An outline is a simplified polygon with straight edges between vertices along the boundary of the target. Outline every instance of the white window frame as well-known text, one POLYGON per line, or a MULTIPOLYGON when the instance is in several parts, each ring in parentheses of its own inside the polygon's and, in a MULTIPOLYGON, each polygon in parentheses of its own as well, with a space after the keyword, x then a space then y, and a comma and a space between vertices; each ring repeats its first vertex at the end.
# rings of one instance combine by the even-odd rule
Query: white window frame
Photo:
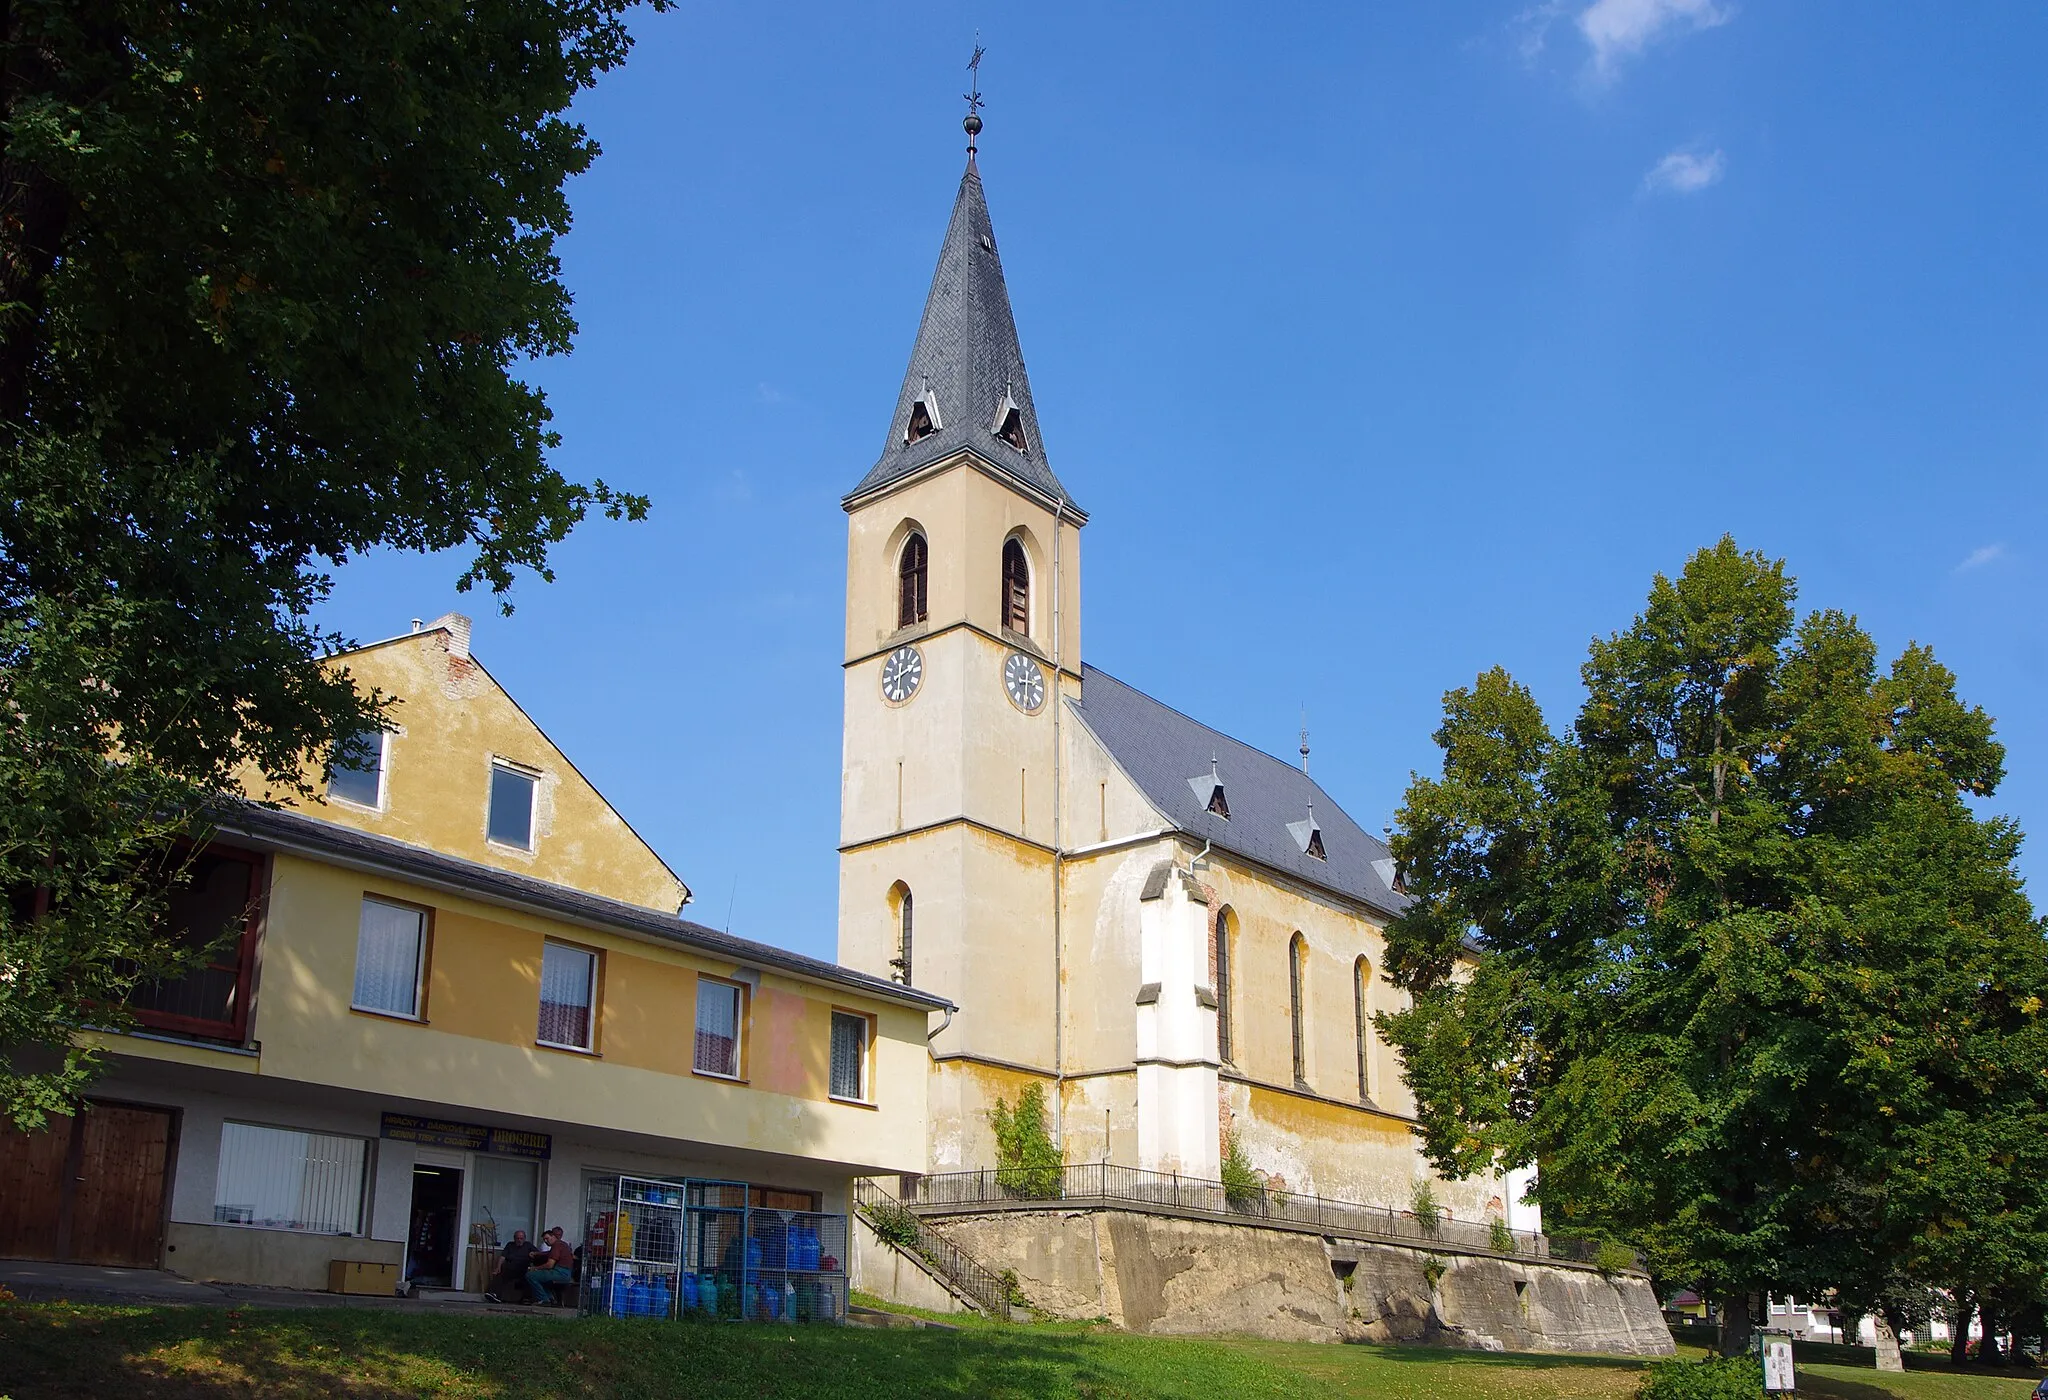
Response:
POLYGON ((579 944, 549 938, 544 940, 541 985, 537 990, 535 1044, 549 1048, 587 1054, 596 1054, 598 1019, 598 1001, 601 967, 599 951, 579 944), (547 949, 557 948, 584 956, 588 970, 587 995, 587 1044, 579 1044, 548 1040, 539 1034, 540 1009, 545 1005, 546 967, 547 949))
POLYGON ((505 850, 531 854, 537 850, 537 811, 541 776, 537 771, 505 759, 494 757, 491 761, 490 783, 486 795, 486 840, 488 844, 505 850), (491 828, 497 777, 500 772, 525 780, 528 787, 527 841, 523 844, 497 836, 491 828))
MULTIPOLYGON (((352 982, 351 1009, 368 1014, 417 1021, 424 1021, 424 1002, 428 952, 432 929, 431 910, 371 894, 364 894, 362 906, 374 904, 415 915, 420 922, 414 967, 412 1009, 404 1013, 355 1001, 355 986, 352 982)), ((362 953, 362 931, 359 912, 357 963, 359 981, 362 953)))
POLYGON ((374 803, 365 804, 360 800, 336 793, 331 773, 324 794, 329 800, 355 810, 377 812, 385 812, 387 803, 391 731, 380 729, 376 731, 378 748, 376 778, 377 788, 374 803))
POLYGON ((874 1103, 872 1078, 875 1030, 875 1018, 868 1014, 834 1006, 831 1012, 831 1027, 828 1031, 827 1084, 829 1097, 835 1101, 867 1105, 874 1103), (836 1024, 841 1017, 858 1022, 862 1025, 862 1034, 859 1069, 859 1092, 851 1097, 833 1091, 833 1061, 836 1050, 836 1024))
POLYGON ((692 1070, 695 1074, 736 1082, 744 1081, 747 1002, 747 988, 742 984, 700 973, 698 980, 697 1001, 693 1007, 692 1070), (698 1056, 697 1026, 701 1017, 704 990, 708 985, 729 991, 733 995, 734 1011, 733 1057, 734 1069, 730 1073, 717 1069, 703 1067, 698 1056))

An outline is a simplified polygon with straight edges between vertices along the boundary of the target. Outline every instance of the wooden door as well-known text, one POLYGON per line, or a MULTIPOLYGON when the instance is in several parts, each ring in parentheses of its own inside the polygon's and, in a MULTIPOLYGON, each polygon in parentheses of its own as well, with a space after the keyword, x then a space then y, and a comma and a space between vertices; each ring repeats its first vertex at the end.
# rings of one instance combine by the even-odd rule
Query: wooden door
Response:
POLYGON ((154 1268, 160 1264, 164 1213, 164 1194, 170 1146, 171 1118, 168 1111, 98 1103, 78 1120, 69 1258, 78 1262, 115 1266, 154 1268))
POLYGON ((59 1219, 73 1119, 57 1117, 42 1132, 22 1133, 8 1124, 0 1124, 0 1181, 7 1185, 0 1193, 0 1257, 45 1261, 57 1258, 59 1219))
POLYGON ((0 1257, 154 1268, 161 1263, 165 1192, 172 1142, 172 1115, 168 1110, 95 1102, 78 1118, 56 1118, 45 1132, 30 1134, 0 1129, 0 1178, 10 1188, 0 1195, 0 1257))

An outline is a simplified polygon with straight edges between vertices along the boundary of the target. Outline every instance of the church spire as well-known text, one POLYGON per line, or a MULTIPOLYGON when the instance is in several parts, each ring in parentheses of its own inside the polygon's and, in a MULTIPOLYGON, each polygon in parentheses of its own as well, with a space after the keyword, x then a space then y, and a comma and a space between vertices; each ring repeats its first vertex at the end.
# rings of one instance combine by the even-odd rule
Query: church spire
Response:
POLYGON ((848 506, 869 492, 960 452, 969 451, 1047 501, 1063 502, 1068 515, 1086 517, 1071 501, 1047 461, 975 155, 976 140, 982 128, 977 83, 964 125, 969 138, 968 157, 882 457, 845 499, 848 506))

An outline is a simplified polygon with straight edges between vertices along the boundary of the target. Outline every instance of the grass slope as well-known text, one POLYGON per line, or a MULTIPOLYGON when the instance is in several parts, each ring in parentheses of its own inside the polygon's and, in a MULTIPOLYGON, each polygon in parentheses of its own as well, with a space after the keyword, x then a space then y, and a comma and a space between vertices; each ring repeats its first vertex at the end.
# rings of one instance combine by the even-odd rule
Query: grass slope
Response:
MULTIPOLYGON (((829 1400, 912 1397, 1115 1397, 1424 1400, 1633 1396, 1641 1364, 1619 1359, 1495 1355, 1425 1349, 1138 1337, 1077 1326, 967 1327, 959 1331, 834 1329, 590 1320, 577 1323, 362 1310, 238 1310, 14 1304, 0 1306, 0 1394, 22 1400, 116 1397, 120 1400, 240 1400, 257 1397, 381 1400, 427 1396, 463 1400, 589 1397, 624 1400, 802 1397, 829 1400)), ((1802 1372, 1813 1393, 1862 1400, 2021 1400, 2029 1383, 2011 1378, 1920 1372, 1880 1380, 1872 1371, 1823 1365, 1802 1372)))

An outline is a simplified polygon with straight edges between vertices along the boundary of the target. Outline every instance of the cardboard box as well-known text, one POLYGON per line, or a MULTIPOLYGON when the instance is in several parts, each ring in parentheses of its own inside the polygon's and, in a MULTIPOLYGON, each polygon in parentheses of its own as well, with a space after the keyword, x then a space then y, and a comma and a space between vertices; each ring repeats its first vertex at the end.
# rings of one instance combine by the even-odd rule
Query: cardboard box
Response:
POLYGON ((394 1296, 398 1284, 398 1265, 387 1263, 336 1259, 330 1261, 328 1291, 345 1294, 394 1296))

